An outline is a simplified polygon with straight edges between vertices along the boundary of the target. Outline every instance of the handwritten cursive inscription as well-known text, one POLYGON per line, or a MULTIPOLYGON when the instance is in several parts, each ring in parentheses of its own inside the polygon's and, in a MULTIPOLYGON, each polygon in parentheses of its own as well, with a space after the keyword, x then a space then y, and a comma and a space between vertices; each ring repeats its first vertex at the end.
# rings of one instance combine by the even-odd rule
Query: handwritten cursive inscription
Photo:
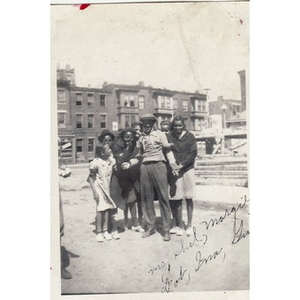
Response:
POLYGON ((180 241, 181 246, 179 250, 173 251, 175 259, 183 253, 185 252, 194 246, 195 242, 201 242, 204 246, 206 243, 208 238, 209 237, 205 234, 202 235, 203 239, 198 239, 197 235, 197 231, 196 227, 193 227, 193 240, 186 245, 185 244, 183 240, 180 241))
POLYGON ((202 254, 201 251, 197 251, 196 256, 196 260, 198 263, 196 268, 195 269, 196 272, 198 272, 200 268, 201 268, 203 264, 206 264, 215 259, 220 255, 223 249, 224 248, 220 248, 220 249, 214 252, 214 253, 202 258, 202 254))
POLYGON ((220 224, 221 223, 229 216, 233 213, 234 215, 234 219, 236 219, 236 215, 239 210, 243 209, 250 200, 251 199, 247 199, 246 194, 243 198, 242 196, 241 199, 245 198, 243 203, 239 203, 237 207, 233 205, 231 209, 225 209, 224 214, 218 218, 212 219, 211 219, 207 222, 208 221, 203 221, 199 224, 205 224, 206 230, 207 230, 211 227, 213 227, 220 224))
POLYGON ((166 276, 165 277, 164 272, 161 276, 161 280, 163 284, 163 286, 161 290, 162 293, 169 293, 170 291, 171 286, 170 288, 170 286, 173 280, 170 279, 170 264, 168 264, 168 275, 166 276))
POLYGON ((166 266, 165 262, 163 260, 160 265, 159 263, 158 265, 154 267, 149 269, 148 271, 148 275, 149 274, 153 275, 155 271, 162 269, 166 266))
POLYGON ((180 270, 179 277, 178 277, 176 281, 175 279, 174 286, 176 288, 178 286, 181 281, 183 281, 185 274, 187 278, 187 280, 185 284, 188 285, 188 284, 190 280, 190 273, 187 273, 187 269, 184 269, 184 271, 182 266, 180 266, 180 270))
POLYGON ((188 269, 183 268, 183 266, 180 266, 179 273, 179 274, 176 280, 171 279, 170 273, 170 269, 171 267, 169 263, 168 265, 168 271, 166 276, 164 272, 161 276, 161 280, 163 284, 161 291, 163 293, 168 293, 171 291, 171 287, 177 288, 182 281, 185 280, 185 284, 188 285, 190 281, 190 273, 186 270, 188 269))
POLYGON ((236 229, 237 225, 236 227, 236 222, 234 222, 234 225, 233 230, 234 234, 232 242, 233 245, 238 243, 241 239, 246 237, 246 236, 250 234, 249 230, 245 231, 244 233, 243 228, 243 220, 241 220, 240 223, 240 225, 238 229, 236 229))

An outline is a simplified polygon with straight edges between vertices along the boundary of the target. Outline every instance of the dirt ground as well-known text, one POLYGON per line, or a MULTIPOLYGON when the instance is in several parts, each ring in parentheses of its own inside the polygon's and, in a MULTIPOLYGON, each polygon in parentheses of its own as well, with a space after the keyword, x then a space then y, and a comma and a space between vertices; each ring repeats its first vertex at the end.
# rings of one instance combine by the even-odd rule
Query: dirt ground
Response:
MULTIPOLYGON (((197 186, 196 198, 194 202, 194 214, 193 218, 194 234, 189 237, 172 235, 171 241, 165 243, 162 238, 160 226, 160 213, 156 201, 157 223, 157 233, 146 239, 141 238, 141 234, 130 230, 123 231, 123 212, 119 210, 117 218, 119 231, 121 236, 120 240, 105 241, 101 244, 95 240, 95 205, 90 188, 86 180, 88 171, 86 166, 72 168, 72 177, 60 179, 60 187, 63 204, 65 227, 65 233, 62 239, 62 256, 63 262, 67 269, 72 275, 72 279, 61 281, 62 294, 78 294, 129 293, 154 292, 159 293, 198 291, 216 291, 245 290, 249 289, 249 201, 247 188, 212 186, 197 186)), ((184 205, 183 217, 186 221, 186 210, 184 205)))

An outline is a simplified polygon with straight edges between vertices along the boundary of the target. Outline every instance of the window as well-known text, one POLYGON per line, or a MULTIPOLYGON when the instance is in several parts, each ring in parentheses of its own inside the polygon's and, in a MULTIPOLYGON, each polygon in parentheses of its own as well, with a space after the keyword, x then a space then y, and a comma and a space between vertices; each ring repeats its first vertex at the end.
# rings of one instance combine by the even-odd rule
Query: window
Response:
POLYGON ((66 76, 68 81, 72 81, 73 77, 71 73, 67 73, 66 76))
POLYGON ((130 122, 129 118, 129 115, 125 115, 125 127, 130 127, 129 120, 130 122))
POLYGON ((206 102, 204 101, 200 101, 200 108, 199 108, 201 112, 206 112, 206 102))
POLYGON ((76 128, 82 128, 83 119, 83 115, 81 114, 77 114, 76 117, 76 128))
POLYGON ((124 106, 127 107, 128 105, 129 99, 128 95, 124 95, 124 106))
POLYGON ((65 91, 59 90, 57 93, 57 99, 58 103, 66 103, 65 91))
POLYGON ((175 98, 173 100, 173 106, 174 110, 177 110, 178 108, 178 100, 179 99, 175 98))
POLYGON ((93 128, 94 126, 94 115, 93 114, 89 114, 87 115, 88 123, 88 128, 93 128))
POLYGON ((106 115, 102 114, 100 116, 100 128, 106 128, 106 115))
POLYGON ((100 106, 106 106, 106 95, 100 95, 100 106))
POLYGON ((94 95, 92 94, 88 94, 87 101, 87 106, 92 107, 90 106, 94 106, 94 95))
POLYGON ((94 138, 89 138, 88 141, 88 152, 94 152, 94 138))
POLYGON ((130 107, 135 107, 135 96, 134 95, 130 95, 129 97, 130 101, 130 107))
POLYGON ((172 106, 173 98, 168 96, 158 96, 158 108, 161 108, 172 109, 172 106))
POLYGON ((183 107, 183 111, 185 112, 188 111, 188 102, 185 98, 182 103, 183 107))
POLYGON ((145 103, 145 96, 139 96, 138 105, 139 105, 139 109, 144 109, 145 103))
POLYGON ((82 104, 82 94, 80 93, 76 93, 76 106, 81 106, 82 104))
POLYGON ((172 108, 171 107, 171 102, 172 98, 168 97, 165 97, 165 107, 168 109, 172 108))
POLYGON ((195 102, 195 111, 200 112, 205 112, 206 110, 206 102, 198 99, 196 99, 195 102))
POLYGON ((158 107, 161 108, 165 108, 165 97, 161 96, 159 96, 158 103, 159 103, 158 107))
POLYGON ((83 139, 76 139, 76 149, 77 153, 80 152, 84 151, 83 150, 83 139))
POLYGON ((136 120, 134 115, 130 117, 131 123, 132 125, 136 120))
POLYGON ((66 127, 66 112, 58 112, 58 127, 66 127))

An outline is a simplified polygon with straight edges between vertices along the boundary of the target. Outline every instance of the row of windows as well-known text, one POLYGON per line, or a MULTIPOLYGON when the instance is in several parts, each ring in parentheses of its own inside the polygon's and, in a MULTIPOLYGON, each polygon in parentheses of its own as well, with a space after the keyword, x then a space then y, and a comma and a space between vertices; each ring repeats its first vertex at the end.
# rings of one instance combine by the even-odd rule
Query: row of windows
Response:
MULTIPOLYGON (((76 152, 79 153, 83 152, 84 140, 83 138, 77 138, 76 141, 76 152)), ((88 152, 94 152, 95 143, 95 139, 93 138, 88 138, 87 141, 88 152)))
MULTIPOLYGON (((63 90, 58 90, 57 95, 57 99, 58 103, 62 104, 66 103, 66 92, 63 90)), ((87 106, 92 107, 94 106, 95 99, 95 95, 92 93, 88 93, 87 96, 87 106)), ((75 93, 76 97, 75 102, 76 106, 82 106, 83 104, 83 97, 82 93, 75 93)), ((106 95, 102 94, 100 94, 99 97, 99 103, 101 107, 106 106, 106 95)))
MULTIPOLYGON (((66 112, 58 112, 58 127, 66 127, 66 112)), ((94 128, 95 126, 95 118, 94 114, 87 114, 87 128, 94 128)), ((76 114, 76 128, 81 129, 79 128, 83 128, 84 120, 83 114, 76 114)), ((104 114, 100 114, 100 128, 106 128, 107 126, 107 116, 104 114)))
MULTIPOLYGON (((94 106, 95 97, 94 94, 87 94, 87 106, 94 106)), ((76 106, 82 106, 83 104, 83 97, 81 93, 76 93, 76 106)), ((106 95, 100 94, 99 97, 99 101, 101 107, 106 106, 106 95)))
MULTIPOLYGON (((121 101, 120 105, 126 107, 137 107, 137 105, 139 109, 145 109, 145 96, 141 95, 138 96, 133 94, 121 94, 120 101, 121 101)), ((168 96, 158 96, 157 101, 157 107, 160 108, 171 109, 178 110, 178 99, 168 96)), ((206 111, 206 103, 203 101, 197 101, 196 99, 195 106, 195 111, 206 111)), ((95 95, 91 93, 87 93, 87 106, 91 107, 94 106, 95 99, 95 95)), ((58 103, 65 103, 66 99, 65 95, 65 91, 58 90, 58 103)), ((76 93, 76 106, 83 106, 83 97, 82 93, 76 93)), ((99 103, 101 107, 106 106, 106 95, 100 93, 99 98, 99 103)), ((188 112, 188 100, 183 98, 182 103, 182 108, 183 112, 188 112)))
POLYGON ((137 107, 137 105, 139 109, 144 109, 145 107, 145 96, 141 95, 138 96, 133 94, 121 94, 120 99, 120 103, 119 101, 120 106, 127 107, 137 107))
MULTIPOLYGON (((95 124, 94 114, 87 114, 87 128, 94 128, 95 124)), ((83 128, 83 114, 76 114, 76 128, 83 128)), ((107 120, 107 116, 104 114, 100 114, 100 128, 106 128, 107 120)))

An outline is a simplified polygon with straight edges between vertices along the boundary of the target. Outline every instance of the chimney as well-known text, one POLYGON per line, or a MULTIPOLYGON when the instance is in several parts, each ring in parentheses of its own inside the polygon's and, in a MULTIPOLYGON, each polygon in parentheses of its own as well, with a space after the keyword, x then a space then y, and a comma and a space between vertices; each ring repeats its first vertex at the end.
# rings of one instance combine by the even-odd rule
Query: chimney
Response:
POLYGON ((144 81, 141 81, 137 84, 140 86, 144 86, 144 81))
POLYGON ((108 82, 105 81, 105 83, 104 81, 102 86, 103 88, 107 86, 108 82))
POLYGON ((218 101, 223 101, 223 96, 218 96, 218 101))
POLYGON ((243 71, 239 71, 238 73, 240 77, 241 96, 241 112, 245 111, 246 109, 246 79, 245 70, 241 70, 243 71))

